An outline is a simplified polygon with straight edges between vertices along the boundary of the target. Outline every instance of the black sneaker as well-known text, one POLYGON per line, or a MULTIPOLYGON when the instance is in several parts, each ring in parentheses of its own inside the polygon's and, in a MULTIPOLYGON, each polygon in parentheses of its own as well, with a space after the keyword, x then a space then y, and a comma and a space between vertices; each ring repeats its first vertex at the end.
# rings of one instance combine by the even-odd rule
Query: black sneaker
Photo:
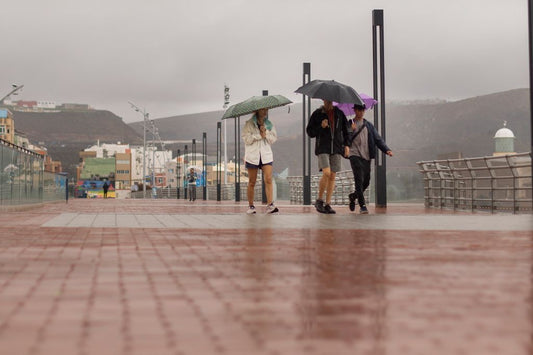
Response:
POLYGON ((328 204, 327 203, 324 207, 324 208, 326 212, 324 213, 331 214, 336 214, 336 211, 332 209, 330 205, 328 204))
POLYGON ((360 214, 368 214, 369 212, 366 206, 367 205, 364 205, 360 207, 360 214))
POLYGON ((315 203, 315 207, 318 212, 321 213, 327 213, 327 211, 325 209, 324 202, 322 200, 318 199, 317 199, 315 203))
POLYGON ((350 193, 349 196, 349 207, 350 211, 354 211, 355 210, 356 202, 355 204, 356 198, 356 194, 354 193, 350 193))

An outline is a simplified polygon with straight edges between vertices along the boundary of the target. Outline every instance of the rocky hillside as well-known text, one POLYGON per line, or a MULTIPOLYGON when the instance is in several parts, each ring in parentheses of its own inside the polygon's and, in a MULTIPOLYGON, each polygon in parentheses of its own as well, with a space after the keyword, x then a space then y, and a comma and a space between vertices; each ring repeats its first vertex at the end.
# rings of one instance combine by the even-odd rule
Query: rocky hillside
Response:
POLYGON ((31 142, 38 143, 42 142, 54 159, 62 162, 63 170, 68 172, 71 176, 75 176, 76 166, 79 161, 78 152, 99 141, 109 143, 123 142, 133 144, 142 143, 142 139, 137 132, 123 122, 121 118, 108 111, 94 110, 86 111, 69 111, 49 113, 13 112, 16 130, 25 134, 31 142))
MULTIPOLYGON (((388 166, 404 169, 416 169, 416 161, 437 159, 439 155, 459 152, 464 156, 480 156, 491 155, 494 149, 493 135, 507 120, 507 126, 516 134, 515 151, 522 152, 530 150, 530 129, 529 90, 524 88, 452 102, 405 104, 388 104, 386 115, 387 128, 386 135, 388 145, 393 149, 396 155, 388 160, 388 166)), ((270 110, 270 118, 275 124, 280 138, 273 148, 276 161, 274 168, 277 173, 290 166, 290 174, 300 174, 302 167, 302 103, 286 107, 270 110)), ((177 116, 155 120, 162 139, 189 140, 193 138, 200 140, 203 132, 207 132, 209 142, 216 143, 216 126, 224 112, 218 111, 199 114, 177 116)), ((234 127, 234 120, 230 119, 227 126, 228 142, 228 155, 233 157, 234 127)), ((129 124, 140 134, 142 131, 142 122, 129 124)), ((373 123, 373 111, 367 111, 366 118, 373 123)), ((313 108, 321 104, 321 100, 312 100, 313 108)), ((242 126, 249 117, 240 117, 242 126)), ((214 146, 209 154, 217 154, 214 146)))
MULTIPOLYGON (((416 172, 416 161, 437 159, 440 154, 460 152, 465 156, 482 156, 492 154, 494 147, 493 135, 507 121, 507 126, 516 134, 515 149, 519 152, 530 151, 529 89, 518 89, 454 102, 443 102, 427 104, 388 104, 386 113, 387 127, 387 142, 396 154, 393 158, 388 158, 387 163, 391 169, 409 169, 416 172)), ((54 159, 62 161, 63 169, 74 175, 79 151, 97 142, 114 143, 118 141, 133 144, 142 144, 142 121, 126 125, 121 118, 108 111, 88 111, 49 113, 32 113, 14 112, 16 130, 25 133, 32 142, 43 142, 54 159)), ((275 123, 280 140, 273 146, 275 158, 274 170, 279 173, 288 167, 290 175, 300 175, 302 170, 302 103, 271 110, 270 118, 275 123)), ((201 151, 202 132, 207 132, 208 154, 214 156, 216 152, 216 140, 217 124, 224 111, 210 112, 154 119, 162 140, 198 140, 197 151, 201 151)), ((228 155, 231 159, 234 154, 234 120, 230 118, 227 122, 228 155)), ((166 146, 174 150, 179 148, 183 151, 184 143, 166 146)), ((321 100, 312 100, 312 110, 321 104, 321 100)), ((373 122, 373 112, 369 111, 366 118, 373 122)), ((250 117, 240 117, 241 126, 250 117)), ((312 171, 316 171, 313 159, 312 171)))
POLYGON ((14 114, 16 130, 25 133, 32 142, 42 141, 48 144, 58 144, 78 142, 83 143, 93 143, 98 140, 110 143, 119 141, 126 142, 140 142, 140 138, 137 132, 123 122, 121 118, 109 111, 95 110, 87 111, 69 111, 49 113, 19 112, 15 111, 14 114))

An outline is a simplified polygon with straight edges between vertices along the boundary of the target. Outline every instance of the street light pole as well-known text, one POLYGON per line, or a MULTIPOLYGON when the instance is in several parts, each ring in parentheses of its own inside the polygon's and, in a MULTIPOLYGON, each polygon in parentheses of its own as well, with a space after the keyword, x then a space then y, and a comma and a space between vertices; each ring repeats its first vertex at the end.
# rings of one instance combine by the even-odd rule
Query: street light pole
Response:
POLYGON ((146 173, 146 131, 147 129, 146 124, 148 120, 149 115, 144 108, 142 110, 137 106, 131 102, 129 102, 129 103, 133 109, 137 112, 141 113, 143 116, 143 173, 142 177, 143 191, 143 198, 146 198, 146 183, 145 179, 146 173))
POLYGON ((12 95, 16 95, 16 92, 24 87, 24 85, 17 85, 13 84, 13 89, 6 95, 1 99, 0 100, 0 104, 3 104, 3 101, 7 98, 8 98, 12 95))

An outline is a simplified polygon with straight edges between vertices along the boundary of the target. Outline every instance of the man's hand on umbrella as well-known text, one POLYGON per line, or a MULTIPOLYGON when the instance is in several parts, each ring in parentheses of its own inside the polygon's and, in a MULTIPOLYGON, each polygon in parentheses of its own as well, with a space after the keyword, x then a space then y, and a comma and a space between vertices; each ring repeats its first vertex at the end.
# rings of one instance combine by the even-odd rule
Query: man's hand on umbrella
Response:
POLYGON ((328 119, 324 119, 321 123, 321 127, 324 128, 330 127, 329 126, 329 124, 328 119))

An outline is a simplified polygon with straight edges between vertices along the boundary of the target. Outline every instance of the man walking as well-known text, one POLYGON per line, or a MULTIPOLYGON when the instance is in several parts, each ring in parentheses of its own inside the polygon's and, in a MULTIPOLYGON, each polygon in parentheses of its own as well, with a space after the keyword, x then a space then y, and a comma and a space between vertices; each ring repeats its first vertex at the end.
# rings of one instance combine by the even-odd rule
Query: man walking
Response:
POLYGON ((189 193, 189 201, 195 201, 196 199, 196 182, 198 177, 193 167, 191 167, 189 172, 187 176, 188 185, 189 193))
POLYGON ((368 210, 366 204, 364 196, 364 192, 368 187, 370 182, 371 160, 375 158, 376 152, 376 146, 390 157, 394 156, 391 150, 386 144, 373 125, 373 124, 364 119, 365 105, 354 105, 355 117, 351 123, 349 158, 354 178, 355 188, 355 192, 349 194, 349 207, 350 211, 354 211, 356 198, 359 204, 361 214, 368 214, 368 210))
POLYGON ((324 105, 313 112, 309 120, 306 130, 309 137, 315 138, 315 154, 318 158, 318 168, 323 173, 319 183, 318 198, 315 204, 316 210, 321 213, 332 214, 337 213, 330 207, 332 196, 335 186, 335 180, 336 174, 341 168, 342 156, 348 157, 349 151, 348 128, 348 122, 343 112, 333 105, 332 101, 323 100, 324 105), (324 192, 326 192, 326 198, 324 202, 324 192))

